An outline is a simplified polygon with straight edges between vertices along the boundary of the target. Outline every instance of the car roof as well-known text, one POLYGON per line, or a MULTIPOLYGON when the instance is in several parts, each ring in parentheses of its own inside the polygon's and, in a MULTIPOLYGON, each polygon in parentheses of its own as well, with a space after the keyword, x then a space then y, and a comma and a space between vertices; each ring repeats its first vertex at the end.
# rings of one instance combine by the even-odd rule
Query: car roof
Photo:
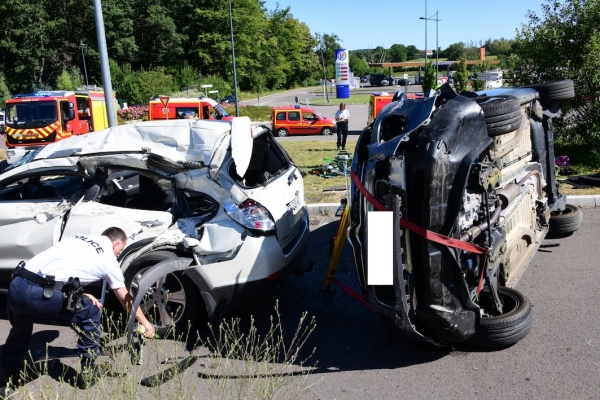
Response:
POLYGON ((240 117, 232 121, 194 120, 187 119, 150 121, 124 125, 69 138, 45 146, 37 153, 31 162, 42 161, 49 166, 62 164, 60 160, 72 160, 83 157, 118 157, 127 154, 153 154, 177 162, 201 162, 207 165, 220 164, 224 159, 220 157, 215 161, 215 152, 231 137, 231 152, 239 170, 244 170, 249 162, 245 153, 251 154, 253 139, 268 131, 262 126, 252 126, 249 117, 240 117))
POLYGON ((273 107, 273 110, 280 111, 297 111, 295 110, 303 111, 307 111, 316 112, 315 110, 309 107, 305 106, 298 106, 300 107, 292 106, 276 106, 278 107, 273 107))

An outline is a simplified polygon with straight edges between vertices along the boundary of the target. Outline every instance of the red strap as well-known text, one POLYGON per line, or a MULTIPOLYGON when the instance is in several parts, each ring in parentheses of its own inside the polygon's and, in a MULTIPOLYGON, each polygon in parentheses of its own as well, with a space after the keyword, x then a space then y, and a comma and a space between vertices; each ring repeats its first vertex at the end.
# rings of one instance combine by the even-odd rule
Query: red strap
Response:
MULTIPOLYGON (((435 232, 427 230, 411 222, 404 218, 400 218, 400 224, 401 226, 418 235, 430 241, 442 244, 451 247, 457 248, 477 254, 484 254, 480 268, 481 268, 481 274, 480 281, 478 285, 477 293, 481 292, 483 285, 483 280, 484 268, 487 262, 487 249, 476 245, 445 236, 435 232)), ((367 191, 355 172, 351 170, 351 177, 353 182, 369 202, 379 211, 388 211, 386 207, 367 191)))
POLYGON ((364 305, 368 308, 372 310, 372 307, 368 301, 364 299, 364 297, 359 294, 355 291, 350 288, 334 277, 332 281, 334 283, 337 285, 344 291, 364 305))
MULTIPOLYGON (((486 249, 476 245, 445 236, 435 232, 424 229, 402 217, 400 220, 400 225, 405 228, 428 240, 449 246, 478 254, 483 254, 487 252, 486 249)), ((352 171, 351 174, 352 180, 359 190, 372 205, 379 211, 388 211, 386 207, 368 192, 354 171, 352 171)))

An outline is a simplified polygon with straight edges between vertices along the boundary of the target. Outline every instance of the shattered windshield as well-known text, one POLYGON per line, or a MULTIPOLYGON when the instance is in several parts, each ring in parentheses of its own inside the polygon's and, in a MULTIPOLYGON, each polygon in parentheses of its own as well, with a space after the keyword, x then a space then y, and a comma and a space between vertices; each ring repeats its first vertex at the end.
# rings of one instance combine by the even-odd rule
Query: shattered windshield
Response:
POLYGON ((7 103, 6 106, 6 125, 10 126, 17 129, 43 127, 55 122, 58 120, 57 105, 55 101, 35 101, 33 102, 7 103))

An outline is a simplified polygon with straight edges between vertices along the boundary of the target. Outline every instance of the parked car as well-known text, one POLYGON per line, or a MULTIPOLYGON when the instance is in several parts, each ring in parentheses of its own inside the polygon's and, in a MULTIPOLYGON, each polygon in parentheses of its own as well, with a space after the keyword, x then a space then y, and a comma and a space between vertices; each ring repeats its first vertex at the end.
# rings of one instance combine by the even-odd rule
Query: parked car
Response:
POLYGON ((413 81, 409 79, 400 78, 397 82, 397 85, 404 86, 409 86, 413 85, 413 81))
POLYGON ((221 103, 234 104, 236 103, 236 97, 232 95, 228 96, 224 96, 221 100, 221 103))
POLYGON ((371 86, 388 86, 389 82, 387 78, 384 74, 372 74, 370 75, 370 79, 369 81, 371 86))
POLYGON ((555 177, 552 120, 560 115, 559 101, 574 97, 573 81, 564 80, 519 88, 504 88, 457 95, 447 83, 430 98, 409 100, 402 94, 380 112, 376 119, 364 129, 357 143, 353 159, 349 238, 352 245, 361 287, 375 312, 398 327, 411 338, 438 346, 465 341, 483 347, 503 347, 511 345, 525 337, 532 328, 532 303, 515 288, 547 233, 558 236, 571 234, 582 226, 582 211, 577 207, 566 203, 566 197, 559 194, 555 177), (367 242, 376 232, 369 232, 368 221, 370 211, 393 211, 393 249, 394 255, 393 286, 368 285, 369 270, 380 266, 368 264, 367 242))
POLYGON ((4 131, 5 125, 5 118, 4 111, 0 111, 0 133, 1 135, 4 131))
POLYGON ((169 267, 174 263, 179 267, 155 284, 153 291, 161 294, 147 299, 146 308, 161 335, 175 324, 181 328, 202 314, 214 319, 231 307, 250 304, 281 281, 302 259, 307 248, 309 236, 309 222, 305 205, 302 174, 265 126, 252 126, 246 116, 231 121, 181 120, 152 121, 120 126, 64 140, 30 152, 0 175, 0 286, 6 293, 12 271, 21 260, 28 260, 62 238, 74 234, 99 234, 109 226, 120 226, 128 235, 127 246, 119 258, 129 288, 135 294, 137 281, 145 270, 163 261, 169 267))
POLYGON ((370 81, 370 75, 366 75, 360 78, 361 82, 365 83, 370 81))
POLYGON ((315 111, 314 109, 297 104, 293 106, 272 107, 271 122, 273 132, 280 137, 299 134, 305 135, 310 134, 332 135, 336 130, 335 122, 331 118, 325 117, 315 111))

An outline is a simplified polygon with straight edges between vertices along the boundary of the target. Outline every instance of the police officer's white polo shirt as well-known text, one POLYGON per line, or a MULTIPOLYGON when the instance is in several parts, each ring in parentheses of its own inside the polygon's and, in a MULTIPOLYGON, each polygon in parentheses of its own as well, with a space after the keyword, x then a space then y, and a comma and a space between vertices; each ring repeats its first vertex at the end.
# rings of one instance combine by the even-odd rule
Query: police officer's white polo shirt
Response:
POLYGON ((64 239, 50 248, 35 256, 26 264, 26 269, 41 276, 54 275, 56 281, 66 281, 71 277, 78 277, 83 286, 103 278, 112 289, 125 288, 124 277, 114 254, 111 240, 105 236, 74 235, 64 239))

